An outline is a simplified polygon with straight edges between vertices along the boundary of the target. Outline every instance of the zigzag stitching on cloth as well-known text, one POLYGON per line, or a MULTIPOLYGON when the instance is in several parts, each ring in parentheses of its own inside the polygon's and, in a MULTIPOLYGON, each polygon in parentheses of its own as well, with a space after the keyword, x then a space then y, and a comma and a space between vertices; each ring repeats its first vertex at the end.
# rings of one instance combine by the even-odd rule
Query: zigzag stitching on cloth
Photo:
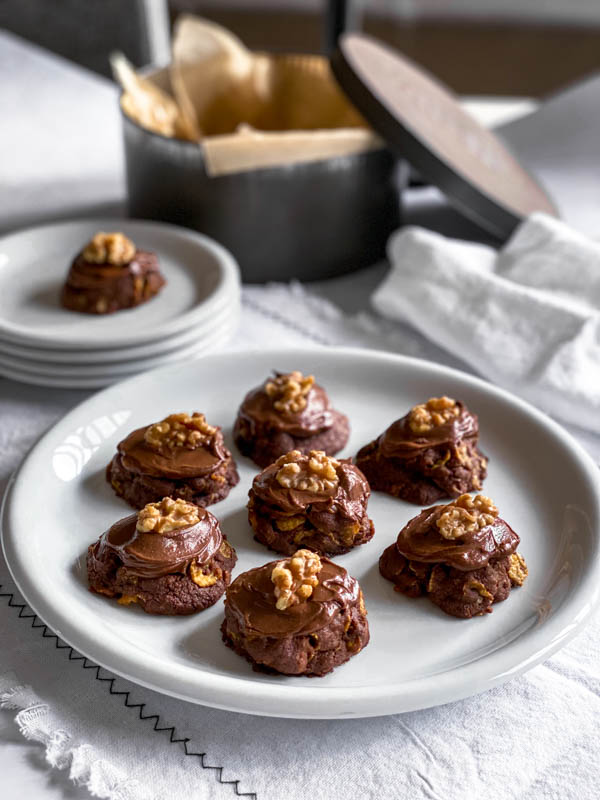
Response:
POLYGON ((223 773, 224 767, 206 764, 206 753, 196 752, 189 749, 190 737, 177 737, 175 726, 160 726, 160 714, 144 714, 146 703, 130 703, 130 692, 114 689, 116 678, 112 677, 100 676, 101 667, 93 663, 86 657, 78 653, 69 645, 61 641, 35 613, 29 610, 25 603, 16 602, 14 593, 1 591, 5 588, 0 583, 0 598, 8 598, 8 607, 19 610, 18 617, 24 620, 31 619, 31 628, 36 629, 41 629, 42 637, 54 640, 55 647, 59 650, 68 650, 68 660, 80 662, 83 669, 95 671, 95 679, 102 683, 108 684, 108 690, 111 695, 124 698, 124 705, 129 709, 136 709, 140 720, 145 722, 154 720, 153 730, 158 733, 169 733, 169 743, 181 746, 185 756, 197 758, 202 768, 206 770, 213 771, 218 782, 225 786, 231 786, 237 797, 249 798, 249 800, 259 800, 256 793, 240 792, 239 787, 240 780, 223 780, 223 773))

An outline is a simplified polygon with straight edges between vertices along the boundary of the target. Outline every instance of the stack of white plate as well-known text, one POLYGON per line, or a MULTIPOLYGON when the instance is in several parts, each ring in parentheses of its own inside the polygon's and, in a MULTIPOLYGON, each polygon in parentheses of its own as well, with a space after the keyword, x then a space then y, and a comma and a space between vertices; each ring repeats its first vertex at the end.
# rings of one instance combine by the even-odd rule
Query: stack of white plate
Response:
POLYGON ((20 231, 0 239, 0 375, 27 383, 52 387, 97 388, 162 365, 187 361, 217 350, 230 338, 238 324, 240 309, 240 282, 238 266, 229 252, 212 240, 193 231, 162 223, 111 219, 92 219, 53 224, 20 231), (99 230, 124 232, 140 249, 156 252, 167 283, 156 297, 135 308, 104 315, 95 315, 65 310, 60 304, 60 292, 73 257, 99 230))

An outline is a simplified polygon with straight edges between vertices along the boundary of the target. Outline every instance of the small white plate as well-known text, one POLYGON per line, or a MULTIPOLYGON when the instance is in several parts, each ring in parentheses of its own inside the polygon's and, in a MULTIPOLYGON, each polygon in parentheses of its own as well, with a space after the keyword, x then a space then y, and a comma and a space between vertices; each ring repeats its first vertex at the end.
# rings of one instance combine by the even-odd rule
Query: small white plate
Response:
POLYGON ((133 363, 123 370, 120 365, 116 370, 102 370, 103 365, 93 368, 89 372, 80 374, 77 370, 73 371, 60 369, 39 371, 22 367, 7 366, 0 355, 0 375, 22 383, 53 388, 88 389, 103 388, 118 381, 122 381, 149 370, 170 364, 188 364, 209 353, 218 352, 230 340, 236 329, 238 321, 236 316, 215 328, 210 335, 182 351, 178 351, 160 359, 158 364, 147 367, 142 363, 133 363))
POLYGON ((240 304, 239 295, 224 298, 220 306, 214 306, 210 317, 195 322, 190 328, 155 341, 130 347, 99 349, 81 349, 75 342, 71 350, 66 348, 55 349, 16 344, 0 339, 0 354, 12 358, 23 358, 46 362, 50 361, 62 364, 101 364, 161 355, 175 350, 199 339, 204 332, 212 327, 221 316, 226 314, 232 309, 237 310, 240 304))
MULTIPOLYGON (((68 643, 100 665, 152 689, 206 705, 263 715, 315 718, 343 718, 390 714, 448 702, 482 691, 518 675, 549 656, 575 634, 597 604, 599 588, 600 481, 597 468, 580 446, 559 426, 527 404, 481 380, 438 365, 370 351, 321 349, 220 355, 203 359, 192 371, 187 364, 147 373, 95 395, 68 414, 39 441, 20 467, 4 506, 2 539, 6 560, 22 593, 39 616, 68 643), (419 508, 375 492, 368 505, 377 531, 371 542, 338 559, 361 582, 369 615, 371 642, 361 653, 323 679, 290 678, 259 674, 221 642, 222 602, 196 616, 180 618, 152 617, 133 607, 124 607, 87 591, 85 549, 104 529, 130 511, 108 486, 103 473, 118 441, 134 428, 175 411, 204 410, 210 421, 224 427, 229 446, 236 409, 247 390, 261 381, 273 369, 312 372, 327 389, 335 406, 350 415, 352 437, 342 456, 350 456, 415 403, 444 393, 463 399, 480 417, 482 450, 491 458, 484 488, 522 539, 520 550, 530 566, 529 580, 489 615, 465 621, 447 616, 425 598, 414 600, 400 595, 378 573, 377 558, 419 508)), ((253 540, 245 509, 247 492, 257 469, 235 451, 242 479, 226 500, 211 507, 240 557, 234 575, 277 557, 253 540)))
POLYGON ((113 219, 92 219, 52 224, 23 230, 0 239, 0 339, 18 344, 53 349, 106 349, 134 346, 161 340, 165 337, 188 329, 197 322, 211 317, 215 308, 221 308, 224 299, 239 296, 239 268, 229 252, 209 238, 193 231, 164 223, 113 219), (156 297, 138 307, 106 315, 89 315, 66 310, 60 306, 59 295, 73 257, 98 230, 119 230, 131 238, 138 247, 157 253, 167 284, 156 297))
POLYGON ((127 376, 163 366, 174 361, 183 360, 191 354, 205 350, 207 344, 215 341, 225 331, 233 330, 239 321, 239 307, 232 304, 212 319, 209 324, 204 324, 195 328, 195 338, 165 353, 138 358, 126 358, 105 362, 88 364, 81 362, 74 363, 55 362, 49 357, 40 360, 22 356, 16 357, 0 354, 0 371, 9 370, 50 377, 93 377, 110 375, 114 378, 123 375, 127 376))

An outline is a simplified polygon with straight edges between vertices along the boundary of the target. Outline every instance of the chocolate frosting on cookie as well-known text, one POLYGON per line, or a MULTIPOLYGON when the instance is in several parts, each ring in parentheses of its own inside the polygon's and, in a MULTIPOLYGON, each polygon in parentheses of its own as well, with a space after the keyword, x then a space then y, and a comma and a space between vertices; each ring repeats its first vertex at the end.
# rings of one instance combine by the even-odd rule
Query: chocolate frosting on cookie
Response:
POLYGON ((137 514, 131 515, 117 522, 101 536, 98 545, 97 558, 102 559, 106 557, 106 551, 113 551, 125 567, 132 573, 143 578, 155 578, 174 573, 185 573, 191 561, 195 560, 200 564, 206 564, 220 547, 223 539, 218 520, 209 512, 202 508, 198 508, 199 522, 191 526, 162 533, 137 531, 137 514))
POLYGON ((442 513, 449 507, 442 505, 426 509, 413 519, 400 531, 396 544, 397 551, 409 560, 425 563, 443 563, 462 571, 478 570, 488 564, 491 558, 499 558, 507 556, 515 552, 520 541, 519 537, 502 518, 498 518, 491 524, 473 533, 467 533, 459 538, 452 540, 447 539, 442 536, 436 524, 442 513))
POLYGON ((137 250, 133 259, 125 265, 117 265, 109 263, 99 264, 86 261, 81 253, 76 257, 71 266, 67 279, 67 283, 72 289, 97 290, 128 274, 139 275, 141 276, 152 271, 157 271, 157 263, 155 254, 144 251, 137 250))
POLYGON ((426 433, 416 433, 410 428, 409 421, 410 412, 395 422, 379 437, 378 444, 382 455, 387 458, 410 459, 417 455, 419 451, 431 447, 446 446, 455 446, 465 439, 478 437, 478 418, 473 414, 461 403, 456 402, 460 409, 458 416, 451 419, 440 425, 434 427, 426 433))
POLYGON ((240 619, 240 626, 249 634, 282 638, 315 633, 328 626, 333 618, 343 609, 356 604, 359 600, 360 590, 358 582, 343 568, 328 559, 321 557, 322 568, 318 575, 319 582, 308 599, 283 610, 276 609, 276 599, 271 574, 278 562, 274 561, 258 568, 247 571, 236 578, 227 590, 226 605, 240 619))
POLYGON ((283 412, 274 408, 272 398, 266 393, 264 385, 250 391, 246 396, 238 412, 238 416, 247 424, 251 436, 257 435, 259 431, 268 430, 275 430, 283 432, 295 437, 306 437, 315 435, 331 427, 334 421, 331 411, 328 397, 324 389, 317 384, 313 384, 306 396, 306 405, 301 411, 294 413, 283 412))
POLYGON ((276 476, 281 467, 277 462, 269 466, 254 478, 252 488, 256 496, 265 503, 287 514, 302 513, 310 505, 314 511, 339 509, 345 518, 360 521, 364 515, 366 502, 370 494, 370 487, 362 472, 347 459, 339 461, 336 469, 338 484, 332 489, 321 492, 316 492, 284 487, 277 480, 276 476))
POLYGON ((176 479, 183 479, 203 476, 211 473, 224 461, 231 456, 224 445, 220 430, 212 437, 209 444, 200 446, 194 449, 183 447, 174 448, 168 455, 162 455, 150 447, 143 437, 149 425, 134 431, 117 446, 124 467, 133 472, 158 477, 176 479))

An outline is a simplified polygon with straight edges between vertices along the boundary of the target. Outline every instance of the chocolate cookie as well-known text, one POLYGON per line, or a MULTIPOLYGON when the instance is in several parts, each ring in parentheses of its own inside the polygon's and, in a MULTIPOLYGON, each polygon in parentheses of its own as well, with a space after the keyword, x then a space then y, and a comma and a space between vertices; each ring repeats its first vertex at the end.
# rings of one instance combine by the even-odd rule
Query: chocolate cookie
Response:
POLYGON ((99 232, 75 258, 71 265, 61 296, 61 303, 66 309, 93 314, 105 314, 133 307, 145 302, 158 293, 166 281, 160 272, 158 259, 155 253, 137 249, 131 240, 121 233, 109 233, 99 232))
POLYGON ((332 456, 343 448, 347 442, 350 428, 348 418, 330 407, 325 389, 314 383, 314 376, 303 376, 298 370, 287 374, 276 373, 263 384, 247 394, 238 412, 234 428, 234 440, 241 453, 263 468, 275 461, 278 457, 292 450, 306 454, 313 450, 321 450, 332 456))
POLYGON ((200 611, 212 605, 221 597, 230 581, 231 571, 237 560, 235 551, 222 534, 218 520, 208 511, 186 501, 164 498, 161 502, 148 505, 139 512, 117 522, 88 548, 87 565, 90 590, 116 599, 121 604, 138 603, 145 612, 153 614, 184 615, 200 611))
POLYGON ((513 586, 522 585, 528 573, 524 558, 516 551, 521 539, 498 514, 498 510, 489 498, 479 495, 474 498, 465 493, 452 503, 425 509, 399 532, 397 541, 383 552, 379 562, 380 574, 395 584, 396 590, 410 597, 425 595, 445 612, 453 616, 466 618, 492 611, 492 604, 506 600, 513 586))
POLYGON ((477 448, 479 430, 477 417, 460 402, 447 397, 429 399, 426 403, 415 406, 403 417, 395 422, 375 440, 361 449, 356 457, 356 463, 367 477, 372 489, 382 491, 417 505, 427 505, 446 497, 457 497, 466 492, 480 489, 487 472, 487 460, 477 448))
POLYGON ((300 545, 325 555, 339 555, 370 540, 374 534, 374 526, 367 513, 367 503, 371 491, 364 475, 348 460, 335 460, 320 451, 311 451, 307 456, 295 450, 281 457, 255 477, 249 493, 248 516, 257 540, 276 552, 292 555, 300 545))
POLYGON ((171 415, 160 422, 135 430, 118 445, 117 453, 107 467, 107 479, 117 494, 136 509, 165 497, 181 498, 201 506, 207 506, 222 500, 239 481, 236 465, 229 451, 225 446, 220 428, 208 425, 203 414, 195 413, 191 416, 184 413, 171 415))
POLYGON ((357 581, 338 565, 307 550, 298 550, 293 557, 282 561, 274 561, 239 575, 227 590, 225 602, 225 619, 221 629, 225 643, 252 664, 255 670, 282 673, 288 675, 323 676, 358 653, 369 643, 369 632, 362 592, 357 581))

